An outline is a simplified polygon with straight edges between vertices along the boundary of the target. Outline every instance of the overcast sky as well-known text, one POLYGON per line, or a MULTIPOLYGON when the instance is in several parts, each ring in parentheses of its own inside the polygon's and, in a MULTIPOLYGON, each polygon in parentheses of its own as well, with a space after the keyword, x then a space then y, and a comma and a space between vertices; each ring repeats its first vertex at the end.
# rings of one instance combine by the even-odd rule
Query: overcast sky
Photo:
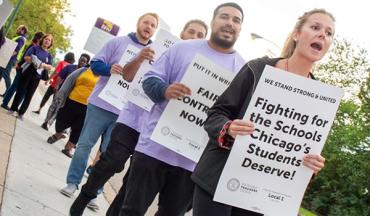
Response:
MULTIPOLYGON (((242 55, 247 60, 264 55, 269 48, 276 53, 279 52, 272 43, 262 40, 251 40, 250 33, 254 32, 279 45, 282 46, 288 33, 292 30, 297 18, 305 12, 314 8, 324 8, 333 14, 336 19, 336 34, 351 40, 353 44, 362 46, 370 50, 370 28, 367 23, 370 20, 369 5, 366 1, 358 0, 345 1, 325 0, 243 0, 234 0, 243 8, 245 16, 240 37, 237 42, 235 47, 242 55)), ((209 24, 212 17, 213 9, 218 5, 227 1, 219 0, 206 1, 194 0, 175 1, 165 0, 138 0, 130 1, 108 0, 69 0, 73 16, 66 16, 64 23, 72 27, 73 35, 71 39, 72 49, 77 55, 83 52, 83 47, 94 24, 98 16, 119 25, 121 27, 119 35, 124 35, 130 32, 135 31, 137 18, 144 13, 149 12, 157 12, 161 18, 170 25, 173 34, 178 36, 184 24, 189 20, 197 18, 202 20, 209 24)))

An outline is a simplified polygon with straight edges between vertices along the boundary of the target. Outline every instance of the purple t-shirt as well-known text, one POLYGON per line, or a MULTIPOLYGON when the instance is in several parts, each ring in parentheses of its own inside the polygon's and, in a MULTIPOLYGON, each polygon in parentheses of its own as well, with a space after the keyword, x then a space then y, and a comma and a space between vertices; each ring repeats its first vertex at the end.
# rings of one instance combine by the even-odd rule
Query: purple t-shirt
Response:
POLYGON ((58 75, 61 79, 65 80, 71 73, 77 69, 77 65, 75 64, 72 64, 65 66, 60 72, 58 75))
POLYGON ((15 48, 14 52, 16 52, 16 55, 12 56, 10 60, 11 61, 19 60, 16 58, 18 58, 19 52, 24 45, 26 41, 26 39, 24 35, 20 35, 20 37, 19 35, 15 41, 17 44, 16 48, 15 48))
MULTIPOLYGON (((91 61, 99 60, 107 64, 112 65, 118 63, 123 55, 129 43, 130 44, 140 49, 142 49, 144 46, 134 42, 129 36, 123 36, 112 39, 106 43, 103 47, 95 56, 91 61)), ((103 90, 109 79, 109 76, 100 76, 99 80, 98 80, 92 93, 89 98, 89 103, 90 103, 103 109, 118 115, 121 111, 110 104, 100 98, 99 97, 100 92, 103 90)))
MULTIPOLYGON (((198 53, 206 57, 210 60, 228 70, 237 73, 245 63, 244 59, 236 52, 229 54, 220 53, 211 48, 206 40, 191 40, 177 43, 163 54, 154 64, 149 72, 143 78, 156 77, 168 84, 180 81, 194 57, 198 53)), ((194 170, 196 163, 189 159, 155 142, 150 139, 152 133, 158 121, 168 102, 169 101, 164 102, 155 104, 150 112, 144 114, 143 116, 145 123, 141 129, 141 134, 135 150, 157 159, 171 165, 181 167, 192 172, 194 170)))
POLYGON ((31 46, 33 47, 29 48, 25 54, 25 56, 29 56, 34 55, 40 60, 44 63, 51 65, 52 63, 52 56, 48 53, 50 52, 46 51, 39 46, 31 46))
POLYGON ((130 102, 128 102, 121 111, 118 118, 117 122, 122 123, 129 127, 134 129, 140 133, 141 132, 142 124, 144 120, 143 116, 146 111, 140 107, 130 102))

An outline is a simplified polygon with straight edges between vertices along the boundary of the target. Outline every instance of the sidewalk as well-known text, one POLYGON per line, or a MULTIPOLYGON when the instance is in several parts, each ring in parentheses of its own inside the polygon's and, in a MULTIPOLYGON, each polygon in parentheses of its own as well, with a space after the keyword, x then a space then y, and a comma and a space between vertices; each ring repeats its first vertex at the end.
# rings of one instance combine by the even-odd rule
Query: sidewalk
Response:
MULTIPOLYGON (((13 116, 8 115, 6 110, 0 107, 0 216, 57 216, 68 215, 69 208, 74 200, 74 198, 69 198, 59 193, 59 189, 65 186, 66 176, 71 159, 60 153, 68 139, 63 139, 50 146, 46 141, 47 137, 51 135, 54 131, 54 126, 50 127, 48 131, 43 130, 40 126, 46 114, 49 103, 46 104, 39 116, 31 112, 37 109, 47 87, 41 81, 29 107, 23 121, 18 120, 13 116)), ((122 179, 129 165, 128 161, 124 171, 113 176, 105 186, 103 195, 98 196, 99 211, 95 212, 89 209, 85 210, 84 215, 89 216, 96 216, 105 215, 107 209, 122 185, 122 179)), ((157 209, 158 197, 152 203, 145 215, 154 215, 157 209)), ((4 82, 0 82, 0 93, 3 93, 5 89, 4 82)), ((90 156, 94 157, 99 145, 96 144, 90 156)), ((80 188, 86 180, 85 176, 80 188)), ((190 211, 186 216, 193 215, 190 211)), ((74 194, 77 196, 79 191, 74 194)))
POLYGON ((6 110, 2 109, 0 111, 0 123, 1 121, 0 128, 0 209, 2 205, 2 204, 6 173, 8 166, 9 157, 11 145, 14 134, 15 126, 15 122, 16 122, 15 118, 5 114, 6 110))
MULTIPOLYGON (((59 193, 59 189, 65 186, 65 179, 69 164, 71 159, 60 152, 66 141, 66 139, 61 140, 56 143, 51 145, 46 142, 47 137, 53 133, 44 130, 39 126, 45 116, 48 105, 45 106, 41 116, 34 114, 31 111, 37 108, 42 97, 43 89, 42 82, 36 93, 27 113, 24 117, 24 121, 17 120, 15 117, 8 115, 4 109, 0 107, 0 204, 0 216, 27 216, 34 215, 57 216, 68 215, 68 210, 74 199, 66 197, 59 193)), ((86 209, 84 215, 104 215, 109 205, 104 196, 98 196, 98 203, 101 209, 96 212, 86 209)), ((0 85, 0 92, 4 91, 3 81, 0 85)), ((83 181, 87 181, 85 177, 83 181)))

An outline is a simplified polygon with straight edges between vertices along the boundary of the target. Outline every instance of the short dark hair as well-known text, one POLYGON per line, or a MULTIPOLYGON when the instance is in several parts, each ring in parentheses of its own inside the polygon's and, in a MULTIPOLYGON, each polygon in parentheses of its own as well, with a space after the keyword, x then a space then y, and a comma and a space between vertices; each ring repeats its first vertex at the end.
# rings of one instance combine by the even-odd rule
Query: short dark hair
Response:
POLYGON ((233 7, 241 12, 242 16, 242 20, 243 22, 244 14, 242 9, 237 3, 231 2, 226 2, 228 3, 224 3, 217 6, 214 11, 213 15, 213 19, 215 18, 220 8, 225 7, 233 7))
POLYGON ((207 35, 208 31, 208 27, 206 23, 201 20, 197 19, 193 19, 193 20, 188 21, 185 25, 182 31, 183 32, 188 28, 190 24, 196 23, 204 27, 205 29, 205 38, 207 35))
POLYGON ((41 39, 44 35, 44 33, 42 32, 36 32, 33 37, 32 41, 35 43, 39 41, 40 39, 41 41, 41 39))
POLYGON ((64 57, 64 61, 69 62, 67 63, 73 64, 75 61, 75 56, 73 52, 68 52, 64 57))
POLYGON ((80 58, 83 57, 85 57, 87 59, 87 63, 89 63, 90 59, 90 55, 89 55, 85 53, 81 54, 80 58))

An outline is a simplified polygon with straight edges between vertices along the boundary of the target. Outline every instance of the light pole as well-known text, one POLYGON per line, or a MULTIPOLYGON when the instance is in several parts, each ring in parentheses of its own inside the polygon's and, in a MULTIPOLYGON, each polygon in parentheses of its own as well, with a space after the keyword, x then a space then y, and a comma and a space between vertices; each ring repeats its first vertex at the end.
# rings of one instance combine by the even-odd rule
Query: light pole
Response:
MULTIPOLYGON (((276 48, 277 48, 278 51, 279 49, 279 53, 281 51, 281 47, 274 42, 256 33, 251 33, 250 35, 252 40, 261 39, 265 41, 266 41, 271 44, 276 48)), ((267 51, 274 57, 278 56, 277 55, 269 49, 267 51)))
POLYGON ((18 0, 16 4, 16 6, 11 15, 8 21, 8 23, 4 32, 4 35, 7 35, 10 29, 11 25, 12 25, 17 14, 18 13, 21 6, 24 1, 25 0, 18 0))

